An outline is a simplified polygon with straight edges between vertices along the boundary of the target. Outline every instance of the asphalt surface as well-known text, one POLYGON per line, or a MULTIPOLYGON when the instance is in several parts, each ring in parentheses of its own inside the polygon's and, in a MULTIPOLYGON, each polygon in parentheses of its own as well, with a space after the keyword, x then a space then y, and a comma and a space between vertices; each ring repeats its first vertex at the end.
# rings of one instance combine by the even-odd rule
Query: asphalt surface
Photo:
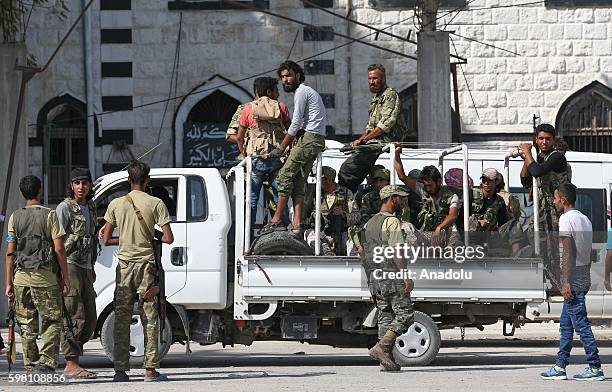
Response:
MULTIPOLYGON (((607 379, 603 382, 547 381, 539 379, 539 373, 547 369, 554 361, 557 349, 558 325, 544 324, 527 326, 519 330, 514 338, 502 338, 500 325, 488 327, 484 331, 466 330, 465 341, 460 341, 460 330, 442 331, 443 345, 437 358, 430 366, 405 368, 400 373, 381 373, 376 363, 369 358, 365 349, 344 349, 289 342, 257 342, 249 347, 240 346, 223 348, 219 345, 207 346, 192 345, 192 356, 185 355, 183 345, 174 345, 162 363, 162 371, 171 381, 160 383, 143 383, 143 370, 135 366, 129 383, 112 383, 112 363, 106 358, 98 340, 87 343, 82 363, 86 368, 99 372, 98 380, 74 381, 58 385, 20 385, 8 382, 6 361, 0 360, 0 391, 32 390, 101 391, 233 391, 363 391, 385 390, 456 391, 612 391, 612 328, 594 327, 607 379)), ((584 352, 576 340, 568 373, 572 375, 583 369, 585 361, 584 352)), ((14 375, 23 373, 20 354, 14 375)))

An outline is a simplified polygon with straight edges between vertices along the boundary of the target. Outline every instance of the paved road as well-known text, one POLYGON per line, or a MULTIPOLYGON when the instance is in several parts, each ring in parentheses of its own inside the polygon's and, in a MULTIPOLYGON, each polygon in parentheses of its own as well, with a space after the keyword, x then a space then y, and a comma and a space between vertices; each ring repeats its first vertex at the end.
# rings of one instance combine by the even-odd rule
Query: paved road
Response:
MULTIPOLYGON (((249 347, 223 348, 219 345, 202 347, 193 345, 191 357, 184 356, 184 347, 176 344, 163 362, 163 370, 173 381, 153 385, 142 383, 142 371, 136 368, 132 373, 132 382, 123 384, 110 383, 113 374, 111 362, 106 358, 98 340, 87 344, 84 365, 100 373, 100 378, 51 388, 56 390, 79 391, 87 390, 96 391, 192 391, 212 390, 216 392, 245 390, 252 391, 366 391, 383 390, 396 391, 400 389, 441 391, 458 390, 485 391, 612 391, 612 329, 594 328, 600 344, 601 356, 609 379, 599 383, 570 381, 558 382, 540 380, 538 374, 553 362, 556 351, 557 325, 530 326, 519 331, 516 338, 500 339, 499 329, 489 328, 483 332, 468 331, 464 342, 459 340, 459 330, 443 331, 444 342, 438 358, 429 367, 405 368, 401 373, 389 374, 380 373, 376 364, 368 357, 365 349, 342 349, 289 342, 257 342, 249 347)), ((585 358, 581 347, 575 346, 573 364, 568 369, 571 374, 582 369, 585 358)), ((8 385, 3 376, 0 389, 7 391, 22 390, 49 390, 49 388, 8 385)), ((2 361, 0 373, 6 376, 6 364, 2 361)))

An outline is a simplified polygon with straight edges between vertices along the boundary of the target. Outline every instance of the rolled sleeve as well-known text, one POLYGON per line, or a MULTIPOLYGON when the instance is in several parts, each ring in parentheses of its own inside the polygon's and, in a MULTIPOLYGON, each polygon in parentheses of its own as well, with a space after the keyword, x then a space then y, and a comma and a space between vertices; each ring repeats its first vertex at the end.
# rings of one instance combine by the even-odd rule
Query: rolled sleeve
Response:
POLYGON ((47 223, 53 240, 60 238, 62 238, 66 233, 63 226, 60 224, 59 220, 55 211, 51 211, 48 216, 48 221, 47 223))
POLYGON ((155 210, 155 223, 161 227, 171 222, 171 221, 168 210, 163 202, 163 201, 160 200, 156 205, 155 210))
POLYGON ((104 220, 116 228, 117 224, 115 214, 116 205, 115 201, 120 199, 115 199, 108 205, 107 210, 104 216, 104 220))
POLYGON ((610 228, 608 229, 607 246, 607 250, 612 250, 612 228, 610 228))
POLYGON ((461 201, 460 197, 456 194, 452 197, 451 202, 449 208, 455 208, 460 209, 462 204, 461 201))
POLYGON ((401 223, 399 219, 395 217, 390 217, 385 220, 384 228, 384 232, 388 237, 387 242, 388 246, 395 246, 396 244, 403 243, 404 240, 401 228, 401 223))
POLYGON ((13 219, 13 215, 11 215, 8 220, 7 227, 7 232, 6 243, 11 242, 15 243, 17 242, 17 238, 15 236, 14 226, 13 219))

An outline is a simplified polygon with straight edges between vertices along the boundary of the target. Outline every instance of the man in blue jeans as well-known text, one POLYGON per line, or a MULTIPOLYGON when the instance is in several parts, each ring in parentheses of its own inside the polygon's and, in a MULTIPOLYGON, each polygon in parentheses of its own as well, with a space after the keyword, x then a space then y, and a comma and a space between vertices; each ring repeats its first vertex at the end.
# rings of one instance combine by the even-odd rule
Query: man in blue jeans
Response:
POLYGON ((560 346, 555 365, 541 375, 542 379, 567 380, 566 367, 569 361, 574 331, 578 334, 586 354, 588 365, 584 371, 573 376, 573 380, 590 380, 603 381, 604 377, 596 343, 587 316, 585 297, 590 287, 590 255, 592 247, 592 225, 588 218, 575 208, 576 194, 576 187, 572 184, 567 183, 559 185, 554 192, 554 206, 560 215, 559 222, 559 236, 562 276, 562 288, 561 292, 564 298, 563 308, 560 319, 560 346))

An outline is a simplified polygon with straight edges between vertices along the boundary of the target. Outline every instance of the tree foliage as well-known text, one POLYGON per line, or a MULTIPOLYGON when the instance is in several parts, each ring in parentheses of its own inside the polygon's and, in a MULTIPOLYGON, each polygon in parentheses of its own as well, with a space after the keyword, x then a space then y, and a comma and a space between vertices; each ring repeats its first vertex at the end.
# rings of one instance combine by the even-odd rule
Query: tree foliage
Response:
POLYGON ((26 34, 32 13, 35 9, 39 8, 45 12, 45 13, 63 20, 67 19, 67 14, 69 10, 66 4, 67 0, 0 0, 0 42, 7 43, 25 41, 26 34))

